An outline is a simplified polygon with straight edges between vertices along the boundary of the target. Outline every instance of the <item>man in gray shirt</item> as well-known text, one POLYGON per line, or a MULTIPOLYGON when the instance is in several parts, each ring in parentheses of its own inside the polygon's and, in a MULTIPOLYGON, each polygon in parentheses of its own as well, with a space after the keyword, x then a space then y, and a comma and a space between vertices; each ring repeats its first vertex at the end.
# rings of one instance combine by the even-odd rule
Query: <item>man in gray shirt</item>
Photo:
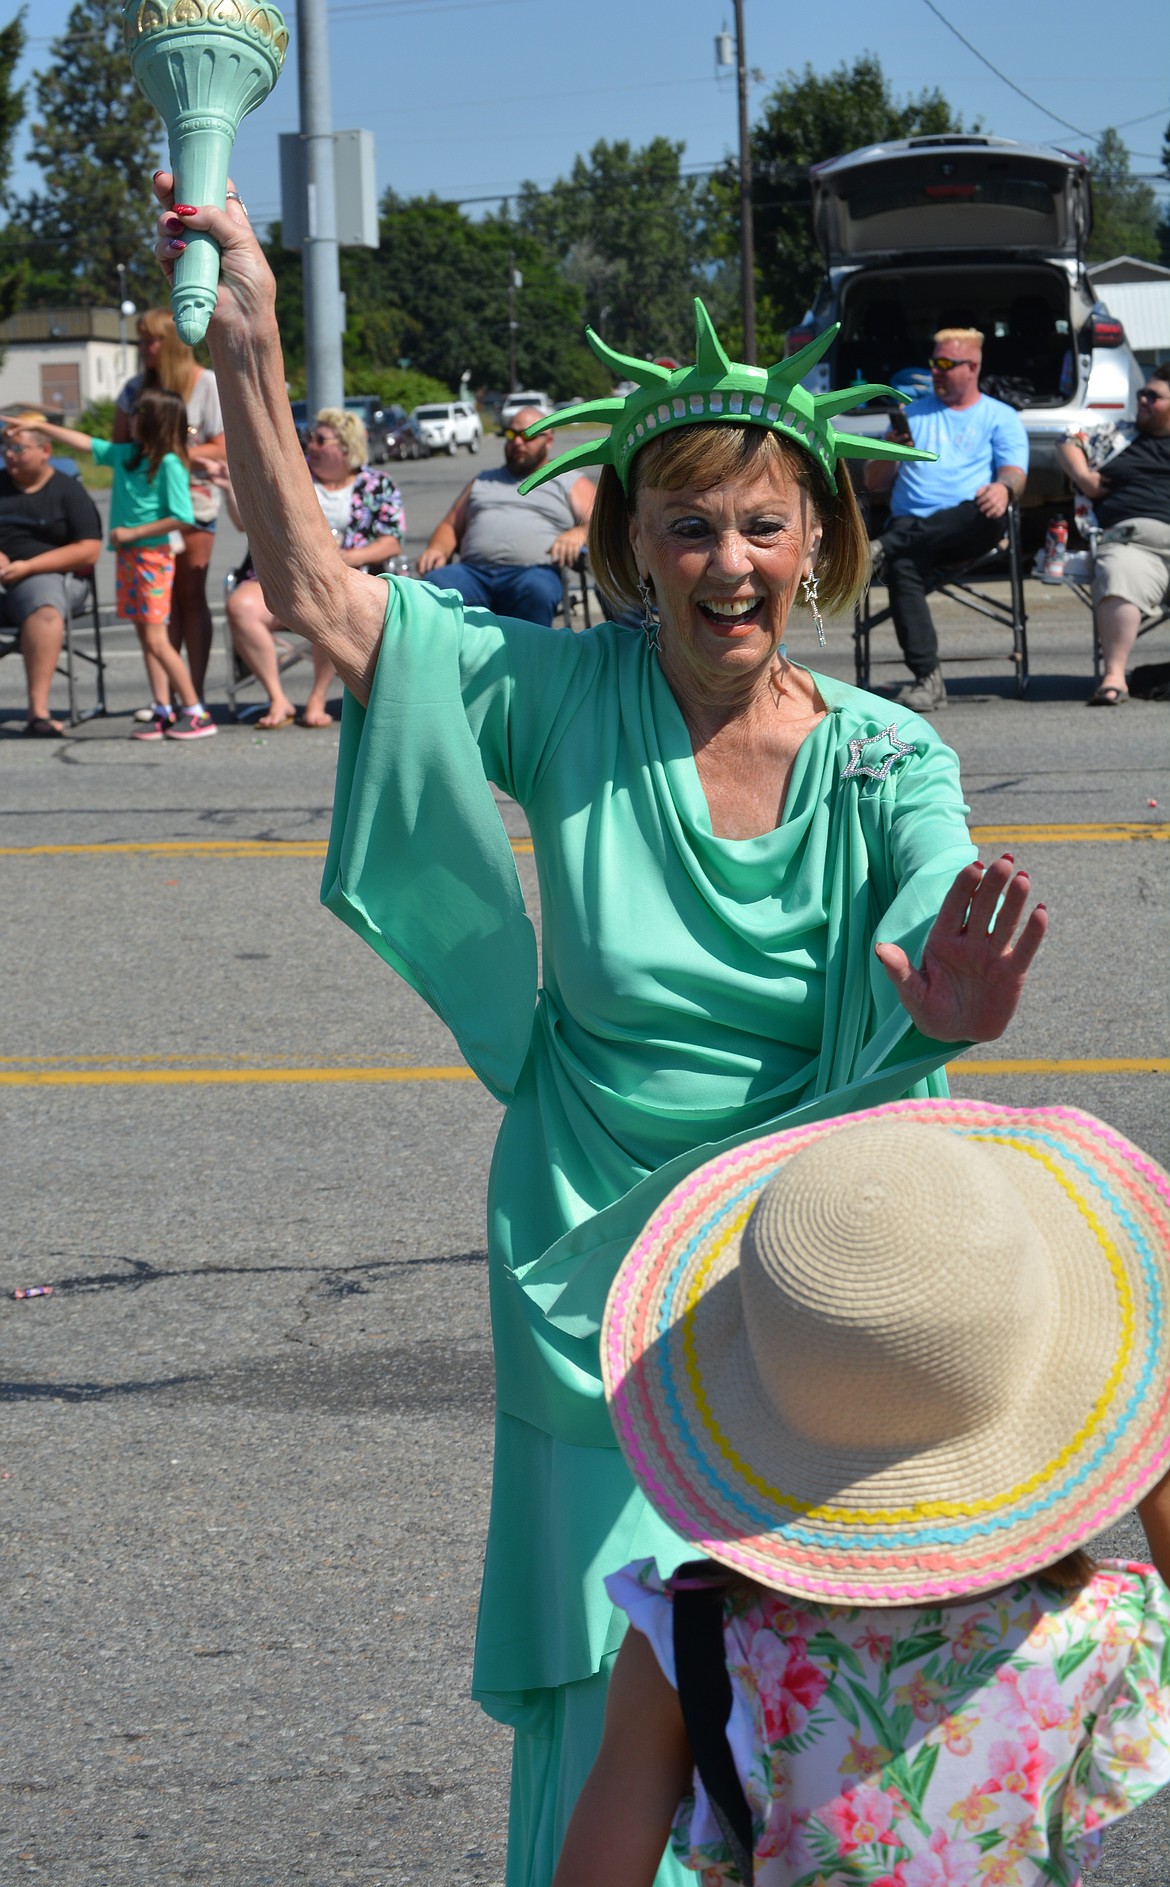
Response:
POLYGON ((583 548, 596 489, 589 477, 566 474, 521 497, 518 484, 549 459, 553 440, 551 432, 525 439, 524 429, 542 416, 535 408, 518 412, 505 432, 505 466, 482 473, 468 485, 435 530, 417 563, 418 575, 431 578, 438 587, 458 590, 469 604, 550 626, 562 595, 561 567, 573 564, 583 548))

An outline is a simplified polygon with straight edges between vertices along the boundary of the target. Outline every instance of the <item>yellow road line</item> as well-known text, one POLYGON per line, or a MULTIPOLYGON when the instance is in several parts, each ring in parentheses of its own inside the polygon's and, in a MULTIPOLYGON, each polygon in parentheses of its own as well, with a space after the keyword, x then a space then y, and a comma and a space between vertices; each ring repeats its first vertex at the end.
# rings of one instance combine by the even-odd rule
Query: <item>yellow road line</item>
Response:
MULTIPOLYGON (((474 1081, 473 1070, 463 1065, 411 1067, 264 1067, 219 1069, 197 1068, 124 1068, 82 1069, 28 1065, 24 1068, 0 1071, 0 1087, 78 1087, 133 1086, 359 1084, 474 1081)), ((989 1060, 966 1059, 950 1064, 948 1072, 955 1078, 1054 1075, 1170 1075, 1170 1058, 1125 1058, 1052 1060, 1038 1059, 989 1060)))
POLYGON ((1110 843, 1137 840, 1170 840, 1170 824, 1133 822, 1116 824, 1079 824, 1025 825, 1001 827, 970 827, 972 841, 981 846, 1010 843, 1027 844, 1042 844, 1076 842, 1110 843))
POLYGON ((51 1086, 58 1087, 130 1085, 134 1086, 241 1085, 343 1083, 360 1084, 429 1081, 470 1081, 476 1078, 469 1067, 456 1065, 435 1067, 297 1068, 209 1069, 34 1070, 23 1072, 0 1072, 0 1086, 13 1087, 51 1086))
POLYGON ((1140 1057, 1136 1058, 1066 1059, 1003 1059, 966 1058, 948 1065, 949 1077, 1066 1074, 1085 1075, 1170 1074, 1170 1058, 1140 1057))
MULTIPOLYGON (((44 857, 94 857, 125 855, 204 858, 290 858, 323 859, 327 848, 324 840, 265 841, 239 840, 103 842, 0 847, 0 857, 21 858, 44 857)), ((1067 843, 1072 842, 1106 843, 1170 840, 1170 824, 1133 822, 1109 824, 1066 824, 971 827, 971 838, 978 845, 1067 843)), ((531 838, 513 838, 510 843, 515 854, 530 854, 534 848, 531 838)))

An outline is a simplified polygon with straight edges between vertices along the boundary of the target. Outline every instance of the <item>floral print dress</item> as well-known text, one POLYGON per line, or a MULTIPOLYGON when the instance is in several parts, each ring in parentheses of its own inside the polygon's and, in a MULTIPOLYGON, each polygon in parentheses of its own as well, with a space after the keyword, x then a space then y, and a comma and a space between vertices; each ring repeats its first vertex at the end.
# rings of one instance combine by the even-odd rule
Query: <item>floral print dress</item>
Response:
MULTIPOLYGON (((724 1604, 724 1637, 733 1698, 727 1738, 752 1811, 757 1887, 1073 1887, 1095 1859, 1100 1832, 1170 1781, 1170 1593, 1149 1567, 1111 1562, 1074 1594, 1033 1577, 971 1600, 930 1606, 867 1610, 818 1605, 738 1581, 724 1604)), ((668 1681, 675 1684, 671 1603, 653 1560, 642 1560, 607 1579, 610 1596, 649 1639, 668 1681)), ((708 1887, 739 1881, 698 1776, 676 1814, 670 1845, 708 1887)))

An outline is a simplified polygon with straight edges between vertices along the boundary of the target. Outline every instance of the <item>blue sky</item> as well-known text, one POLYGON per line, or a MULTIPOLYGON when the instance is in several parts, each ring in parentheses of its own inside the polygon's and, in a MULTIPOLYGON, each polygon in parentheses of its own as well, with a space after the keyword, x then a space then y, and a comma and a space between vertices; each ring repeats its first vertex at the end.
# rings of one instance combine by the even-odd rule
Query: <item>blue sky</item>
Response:
MULTIPOLYGON (((560 0, 329 0, 333 122, 374 132, 378 188, 464 199, 511 194, 523 179, 550 184, 600 137, 641 143, 658 134, 686 142, 684 163, 699 169, 717 164, 736 142, 735 94, 731 75, 715 78, 714 36, 732 15, 724 0, 593 0, 591 7, 560 0)), ((1084 150, 1106 125, 1125 126, 1135 171, 1154 172, 1170 112, 1170 68, 1165 11, 1150 0, 1065 0, 1058 12, 1030 0, 985 0, 977 10, 953 0, 917 0, 835 0, 817 6, 745 0, 747 58, 765 77, 752 91, 757 102, 789 69, 826 71, 866 50, 876 52, 899 97, 936 83, 966 119, 1002 136, 1084 150), (947 29, 939 12, 1035 103, 1028 103, 947 29)), ((293 45, 283 78, 266 104, 244 124, 236 148, 234 174, 257 222, 279 213, 278 133, 298 128, 295 0, 287 0, 293 45)), ((26 73, 49 60, 51 39, 64 30, 70 0, 33 0, 26 73)), ((13 179, 18 191, 38 187, 40 172, 25 163, 13 179)))

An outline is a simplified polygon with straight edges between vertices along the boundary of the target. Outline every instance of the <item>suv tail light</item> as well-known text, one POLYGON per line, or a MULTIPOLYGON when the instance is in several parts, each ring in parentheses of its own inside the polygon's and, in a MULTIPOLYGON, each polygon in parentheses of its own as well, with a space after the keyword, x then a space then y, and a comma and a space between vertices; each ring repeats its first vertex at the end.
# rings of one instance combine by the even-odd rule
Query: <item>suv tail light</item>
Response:
POLYGON ((1120 322, 1110 318, 1092 317, 1082 331, 1082 345, 1087 351, 1097 347, 1110 348, 1122 347, 1125 343, 1125 334, 1123 326, 1120 322))
POLYGON ((797 353, 814 339, 816 335, 816 328, 809 325, 794 328, 787 331, 785 337, 785 358, 797 353))

